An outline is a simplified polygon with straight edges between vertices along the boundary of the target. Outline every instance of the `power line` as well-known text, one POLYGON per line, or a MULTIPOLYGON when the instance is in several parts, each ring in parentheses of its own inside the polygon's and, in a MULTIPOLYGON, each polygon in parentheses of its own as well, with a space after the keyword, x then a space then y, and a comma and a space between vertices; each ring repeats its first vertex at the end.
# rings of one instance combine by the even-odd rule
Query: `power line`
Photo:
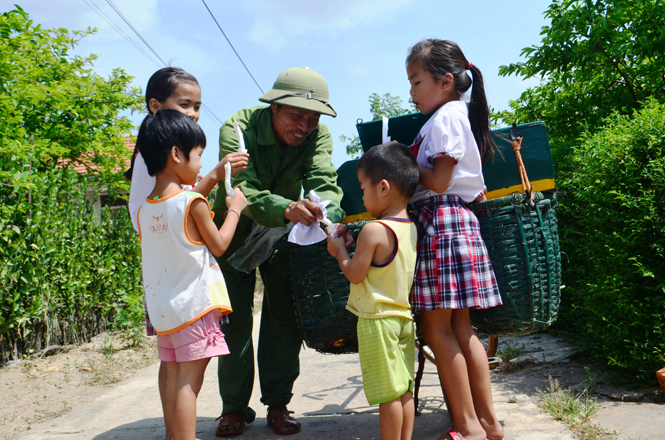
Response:
POLYGON ((202 0, 203 3, 211 16, 233 50, 242 64, 263 95, 264 92, 242 59, 223 30, 212 12, 204 0, 202 0))
POLYGON ((114 22, 95 4, 93 0, 84 0, 85 3, 114 29, 147 58, 152 62, 159 67, 161 65, 156 61, 146 52, 133 40, 114 22))
POLYGON ((123 20, 136 34, 143 42, 155 55, 162 63, 162 64, 166 66, 166 64, 151 46, 147 42, 128 20, 113 3, 112 0, 106 0, 107 2, 116 12, 123 20))
MULTIPOLYGON (((106 0, 107 2, 115 11, 121 18, 134 32, 143 42, 150 50, 161 62, 163 66, 168 66, 162 59, 159 55, 148 43, 141 35, 138 31, 120 11, 113 3, 112 0, 106 0)), ((214 123, 216 119, 221 126, 223 123, 205 103, 201 103, 203 108, 209 116, 213 116, 211 119, 214 123)), ((143 51, 141 51, 145 56, 159 66, 148 54, 143 51)), ((87 2, 87 0, 83 0, 87 2)))
POLYGON ((224 122, 219 119, 205 103, 201 103, 203 108, 208 114, 216 119, 219 124, 219 126, 218 128, 222 126, 224 122))

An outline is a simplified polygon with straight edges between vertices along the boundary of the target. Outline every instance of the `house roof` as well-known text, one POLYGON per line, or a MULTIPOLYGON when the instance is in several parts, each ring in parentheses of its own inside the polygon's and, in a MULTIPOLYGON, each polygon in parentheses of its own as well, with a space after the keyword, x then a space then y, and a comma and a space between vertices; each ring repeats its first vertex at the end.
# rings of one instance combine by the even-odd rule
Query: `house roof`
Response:
MULTIPOLYGON (((78 159, 73 161, 62 159, 58 160, 60 164, 65 165, 71 163, 75 163, 74 170, 81 174, 87 174, 97 169, 99 165, 93 162, 94 154, 92 153, 87 153, 78 159)), ((124 136, 125 146, 133 153, 135 146, 136 135, 132 135, 130 136, 124 136)), ((123 161, 123 166, 118 166, 112 171, 119 172, 129 169, 131 162, 131 155, 128 155, 123 161)))

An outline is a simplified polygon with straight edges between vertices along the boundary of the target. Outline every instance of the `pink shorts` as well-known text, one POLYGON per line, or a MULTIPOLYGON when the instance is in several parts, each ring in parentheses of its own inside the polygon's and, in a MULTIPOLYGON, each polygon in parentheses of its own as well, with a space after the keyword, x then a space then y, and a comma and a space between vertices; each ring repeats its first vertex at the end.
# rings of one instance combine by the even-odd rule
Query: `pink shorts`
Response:
POLYGON ((221 331, 219 322, 222 315, 219 309, 217 309, 208 313, 188 326, 182 329, 172 333, 164 335, 157 334, 158 356, 161 361, 170 362, 185 362, 215 357, 229 354, 229 350, 225 340, 224 335, 221 331))

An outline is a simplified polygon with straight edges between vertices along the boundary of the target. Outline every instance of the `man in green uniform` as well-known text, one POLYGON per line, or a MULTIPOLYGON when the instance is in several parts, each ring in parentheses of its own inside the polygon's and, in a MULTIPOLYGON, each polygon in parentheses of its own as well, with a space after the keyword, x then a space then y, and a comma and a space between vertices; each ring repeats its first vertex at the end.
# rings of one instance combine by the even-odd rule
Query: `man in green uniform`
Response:
MULTIPOLYGON (((225 122, 220 131, 220 160, 227 154, 238 150, 239 143, 233 124, 237 122, 242 131, 250 159, 247 168, 233 176, 233 186, 241 189, 248 201, 231 244, 225 254, 218 259, 225 278, 233 309, 229 323, 222 328, 231 354, 220 357, 218 366, 219 386, 223 404, 222 416, 216 431, 217 437, 240 434, 246 423, 252 423, 256 414, 249 404, 254 378, 254 353, 252 341, 252 317, 256 270, 246 273, 237 270, 226 261, 245 241, 252 229, 253 221, 266 228, 284 227, 290 222, 308 225, 323 217, 321 210, 309 199, 300 199, 302 188, 307 195, 313 189, 322 200, 332 200, 327 207, 327 216, 333 222, 340 222, 345 215, 340 206, 343 191, 336 185, 337 175, 331 160, 333 145, 331 134, 319 120, 321 114, 335 117, 336 113, 328 101, 328 85, 322 76, 308 68, 290 68, 280 74, 272 89, 263 95, 259 100, 270 104, 238 111, 225 122)), ((291 401, 293 385, 299 374, 299 353, 302 341, 294 310, 287 250, 277 250, 258 267, 265 287, 264 292, 257 359, 262 398, 261 402, 268 406, 267 422, 278 435, 299 433, 301 426, 298 421, 290 416, 286 406, 291 401)), ((225 189, 220 184, 214 208, 216 224, 221 225, 225 215, 238 215, 226 210, 225 189)))

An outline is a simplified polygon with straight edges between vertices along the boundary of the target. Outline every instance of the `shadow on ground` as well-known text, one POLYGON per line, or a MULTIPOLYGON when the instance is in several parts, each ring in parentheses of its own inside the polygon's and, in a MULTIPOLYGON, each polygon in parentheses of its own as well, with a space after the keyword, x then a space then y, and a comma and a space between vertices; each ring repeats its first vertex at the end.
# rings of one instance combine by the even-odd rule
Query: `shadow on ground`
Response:
MULTIPOLYGON (((251 424, 246 426, 243 434, 229 438, 240 440, 271 439, 287 438, 292 439, 315 439, 319 438, 334 439, 381 440, 379 424, 378 407, 366 412, 359 413, 351 412, 336 405, 327 405, 325 409, 330 415, 303 415, 298 418, 302 424, 302 433, 285 437, 276 434, 267 426, 265 418, 258 418, 251 424), (336 409, 341 410, 335 414, 336 409)), ((118 426, 94 437, 93 440, 164 440, 165 434, 162 418, 147 418, 137 421, 118 426)), ((413 438, 422 439, 435 439, 450 425, 450 420, 445 410, 431 408, 429 404, 440 405, 433 399, 426 399, 422 414, 416 417, 413 438)), ((219 439, 215 435, 215 429, 218 422, 213 418, 201 417, 197 419, 197 439, 208 440, 219 439)))

